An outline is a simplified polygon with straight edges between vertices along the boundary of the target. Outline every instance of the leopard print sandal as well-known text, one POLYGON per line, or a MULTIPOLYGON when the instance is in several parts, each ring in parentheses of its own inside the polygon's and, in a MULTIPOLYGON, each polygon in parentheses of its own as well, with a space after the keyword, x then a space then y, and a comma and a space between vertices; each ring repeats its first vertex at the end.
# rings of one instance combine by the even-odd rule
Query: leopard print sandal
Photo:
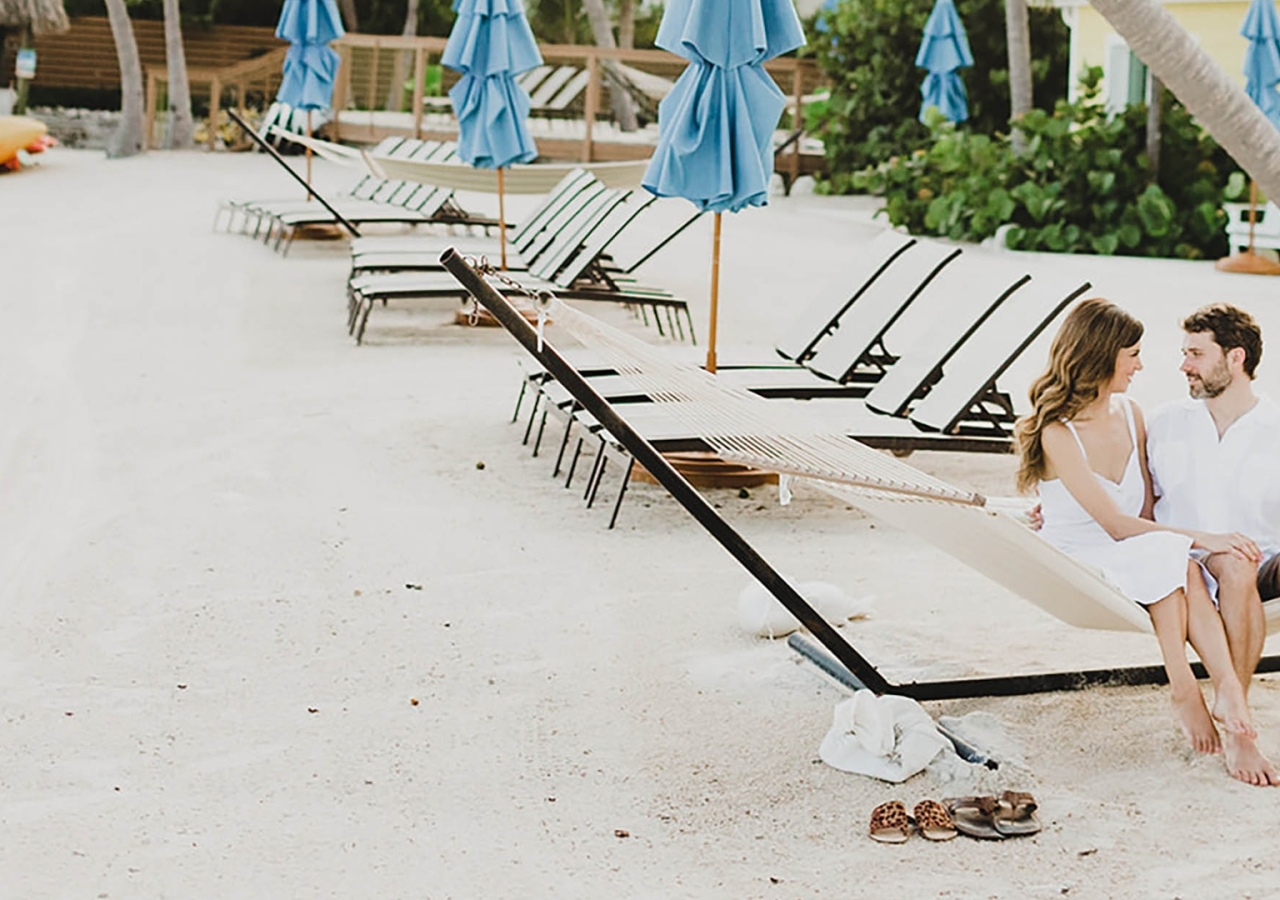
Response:
POLYGON ((914 807, 912 816, 922 836, 929 840, 936 841, 945 841, 955 838, 958 834, 955 824, 945 808, 935 800, 927 799, 921 801, 914 807))
POLYGON ((910 835, 911 826, 904 804, 898 800, 892 800, 877 806, 872 813, 869 829, 869 834, 872 839, 887 843, 904 843, 910 835))

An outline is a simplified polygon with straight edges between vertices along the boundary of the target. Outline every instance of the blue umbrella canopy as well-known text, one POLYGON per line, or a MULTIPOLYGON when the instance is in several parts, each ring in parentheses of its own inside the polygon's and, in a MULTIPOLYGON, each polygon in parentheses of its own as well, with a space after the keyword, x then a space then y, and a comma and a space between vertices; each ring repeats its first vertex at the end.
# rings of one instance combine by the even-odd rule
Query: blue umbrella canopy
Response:
POLYGON ((706 212, 728 212, 765 204, 773 171, 772 137, 786 100, 761 63, 804 44, 804 35, 791 0, 669 0, 659 28, 656 45, 691 61, 659 108, 660 138, 642 185, 657 196, 684 197, 706 212))
POLYGON ((475 167, 500 169, 511 164, 530 162, 539 154, 528 129, 529 97, 513 78, 543 62, 520 0, 454 0, 453 8, 457 14, 441 63, 462 73, 462 77, 449 93, 459 125, 459 158, 475 167))
POLYGON ((1246 91, 1273 124, 1280 128, 1280 94, 1276 89, 1280 79, 1280 20, 1273 0, 1252 0, 1241 33, 1249 42, 1245 57, 1244 72, 1246 79, 1246 91))
POLYGON ((919 117, 924 122, 928 107, 937 107, 945 118, 953 122, 961 122, 968 118, 966 91, 957 70, 962 67, 972 67, 974 62, 963 26, 953 0, 937 0, 924 27, 922 41, 914 64, 929 71, 921 87, 922 101, 919 117))
POLYGON ((275 36, 291 42, 283 68, 283 78, 277 97, 278 101, 296 109, 311 110, 327 109, 331 104, 333 87, 339 64, 339 57, 327 44, 345 33, 334 0, 285 0, 275 36))

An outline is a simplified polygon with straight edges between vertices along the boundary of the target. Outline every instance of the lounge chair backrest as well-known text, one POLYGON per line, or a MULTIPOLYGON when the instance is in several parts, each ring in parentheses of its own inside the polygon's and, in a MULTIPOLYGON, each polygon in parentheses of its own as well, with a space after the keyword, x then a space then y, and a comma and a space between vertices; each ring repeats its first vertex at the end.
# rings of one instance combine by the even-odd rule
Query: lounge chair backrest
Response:
POLYGON ((518 75, 515 79, 516 82, 527 94, 533 91, 542 80, 553 70, 552 66, 543 64, 518 75))
POLYGON ((819 341, 831 333, 842 315, 887 268, 894 260, 916 242, 916 238, 886 229, 871 244, 867 249, 847 258, 823 287, 819 289, 802 312, 792 323, 775 345, 776 352, 785 359, 802 362, 811 355, 819 341))
POLYGON ((1090 284, 1036 276, 1012 293, 945 364, 945 375, 910 413, 911 420, 924 430, 952 433, 968 418, 991 420, 998 413, 999 421, 992 422, 1008 435, 1013 413, 1011 403, 995 391, 996 381, 1007 369, 1068 305, 1089 289, 1090 284))
POLYGON ((596 180, 583 169, 573 169, 561 180, 552 191, 548 192, 539 204, 512 232, 510 236, 512 246, 521 252, 543 226, 559 212, 564 206, 596 180))
MULTIPOLYGON (((417 194, 418 184, 397 179, 385 179, 373 183, 364 198, 386 203, 405 205, 417 194)), ((404 139, 389 155, 396 158, 416 159, 422 158, 436 152, 441 142, 404 139)))
POLYGON ((559 230, 537 260, 530 263, 529 274, 553 282, 556 274, 568 267, 579 272, 589 261, 576 265, 584 254, 583 246, 620 204, 632 193, 624 189, 606 189, 595 198, 564 228, 559 230))
POLYGON ((661 198, 644 207, 637 217, 607 244, 607 255, 613 267, 624 273, 631 274, 704 214, 686 200, 675 198, 661 198))
POLYGON ((530 105, 535 109, 545 106, 579 70, 574 66, 559 66, 537 85, 530 95, 530 105))
POLYGON ((599 217, 597 222, 579 235, 576 247, 565 246, 565 251, 548 260, 542 276, 554 281, 559 288, 568 289, 592 266, 597 264, 604 251, 619 234, 630 227, 646 208, 656 201, 656 197, 646 191, 622 191, 618 203, 599 217))
MULTIPOLYGON (((1026 273, 998 259, 967 253, 949 265, 944 275, 934 280, 922 290, 895 330, 902 329, 919 338, 902 345, 900 358, 888 369, 865 399, 866 405, 873 411, 893 416, 904 416, 912 403, 928 391, 941 376, 942 368, 953 355, 1013 292, 1031 280, 1026 273)), ((891 332, 889 338, 897 353, 900 349, 891 332)))
POLYGON ((535 233, 520 251, 529 266, 535 265, 541 254, 551 247, 562 232, 573 227, 580 217, 589 217, 596 203, 602 202, 609 191, 602 185, 593 181, 571 199, 553 216, 548 219, 544 227, 535 233))
POLYGON ((564 112, 582 93, 590 80, 590 73, 584 69, 576 72, 554 96, 547 101, 543 109, 552 112, 564 112))
POLYGON ((844 313, 838 321, 835 331, 819 343, 813 356, 805 363, 810 369, 825 377, 842 382, 851 378, 859 367, 871 366, 882 370, 894 361, 883 345, 884 335, 919 294, 946 266, 960 255, 960 249, 929 240, 918 240, 895 258, 844 313))

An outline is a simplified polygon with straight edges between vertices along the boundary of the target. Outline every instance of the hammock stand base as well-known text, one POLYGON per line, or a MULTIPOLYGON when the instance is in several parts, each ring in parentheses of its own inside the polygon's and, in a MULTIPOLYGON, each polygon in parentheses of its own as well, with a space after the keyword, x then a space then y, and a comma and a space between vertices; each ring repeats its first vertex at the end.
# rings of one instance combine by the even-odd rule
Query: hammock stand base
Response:
MULTIPOLYGON (((583 407, 597 419, 629 453, 634 463, 644 467, 717 541, 791 613, 817 642, 833 657, 823 667, 847 684, 863 686, 877 694, 895 694, 921 701, 1022 695, 1083 689, 1098 686, 1164 684, 1168 680, 1162 665, 944 680, 893 683, 837 631, 699 494, 668 460, 630 426, 561 355, 548 341, 539 342, 535 329, 517 309, 451 248, 441 255, 441 263, 583 407), (830 668, 832 662, 844 670, 830 668)), ((1280 655, 1262 658, 1257 673, 1280 672, 1280 655)), ((1198 662, 1192 665, 1198 679, 1207 677, 1202 666, 1198 662)))

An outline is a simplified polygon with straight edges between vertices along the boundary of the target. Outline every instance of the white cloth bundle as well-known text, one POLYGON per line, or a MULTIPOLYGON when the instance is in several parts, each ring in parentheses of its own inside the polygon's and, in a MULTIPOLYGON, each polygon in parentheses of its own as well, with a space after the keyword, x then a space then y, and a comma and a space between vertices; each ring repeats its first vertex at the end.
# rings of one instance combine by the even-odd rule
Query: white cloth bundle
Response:
POLYGON ((833 725, 820 746, 819 755, 824 762, 836 768, 896 783, 902 782, 924 769, 942 751, 954 752, 951 744, 938 730, 930 715, 913 699, 892 695, 877 696, 869 690, 860 690, 852 697, 838 703, 834 709, 833 725))
MULTIPOLYGON (((775 638, 783 637, 797 630, 801 624, 781 603, 760 584, 753 580, 740 592, 738 600, 738 619, 740 627, 748 633, 762 637, 775 638)), ((874 598, 870 596, 859 599, 851 598, 837 586, 819 581, 799 583, 785 574, 784 579, 830 623, 838 625, 849 619, 864 617, 868 614, 874 598)))

